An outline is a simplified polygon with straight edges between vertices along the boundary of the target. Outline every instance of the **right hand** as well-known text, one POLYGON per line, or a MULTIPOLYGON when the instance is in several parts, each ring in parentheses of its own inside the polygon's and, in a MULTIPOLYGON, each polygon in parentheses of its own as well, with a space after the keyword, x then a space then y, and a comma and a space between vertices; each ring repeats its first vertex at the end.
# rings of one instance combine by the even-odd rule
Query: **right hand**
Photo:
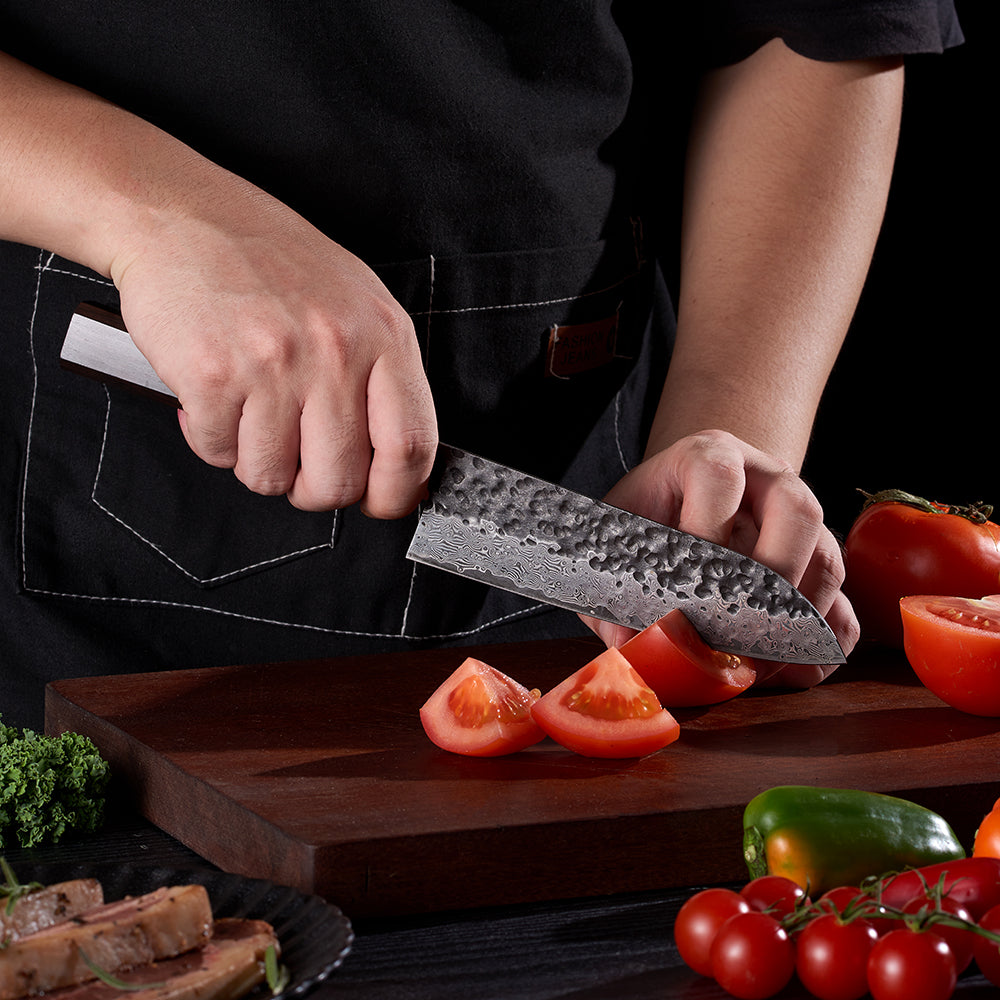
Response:
POLYGON ((342 508, 360 500, 367 515, 388 518, 404 516, 420 502, 438 444, 435 416, 412 321, 371 270, 284 205, 238 178, 221 171, 224 191, 198 192, 148 213, 116 255, 110 270, 121 295, 123 317, 134 341, 181 403, 180 423, 190 448, 210 465, 230 468, 251 491, 267 495, 286 494, 293 505, 309 511, 342 508))

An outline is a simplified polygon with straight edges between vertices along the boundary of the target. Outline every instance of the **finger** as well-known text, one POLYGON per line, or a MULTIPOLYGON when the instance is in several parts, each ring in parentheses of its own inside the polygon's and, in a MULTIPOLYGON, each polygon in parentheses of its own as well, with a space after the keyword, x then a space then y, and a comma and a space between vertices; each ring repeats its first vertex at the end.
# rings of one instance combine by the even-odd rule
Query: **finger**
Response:
POLYGON ((813 556, 823 530, 823 513, 819 502, 805 484, 791 469, 772 470, 755 469, 747 473, 759 535, 752 553, 753 558, 771 568, 794 586, 798 586, 813 556))
POLYGON ((607 647, 619 647, 636 635, 636 631, 625 626, 581 614, 577 617, 603 641, 607 647))
POLYGON ((746 489, 746 480, 743 454, 726 435, 701 435, 692 439, 690 447, 685 449, 679 458, 675 473, 682 499, 677 527, 681 530, 719 544, 727 545, 746 489))
POLYGON ((813 553, 798 585, 798 589, 807 597, 820 614, 825 617, 833 606, 844 582, 846 573, 841 547, 830 531, 823 527, 819 536, 813 553))
POLYGON ((368 425, 374 450, 365 493, 361 501, 362 510, 369 516, 377 518, 397 518, 409 514, 426 495, 426 484, 433 466, 438 440, 436 418, 431 394, 415 346, 400 363, 384 355, 374 364, 368 383, 368 425))
POLYGON ((209 411, 189 403, 178 411, 178 420, 184 437, 192 451, 208 464, 221 468, 233 468, 237 463, 240 410, 236 407, 216 407, 209 411))
POLYGON ((314 391, 305 402, 300 418, 300 466, 288 495, 289 502, 300 509, 314 511, 341 509, 358 501, 365 491, 371 456, 365 413, 364 394, 346 383, 340 383, 335 397, 328 391, 314 391))
POLYGON ((263 495, 278 496, 286 493, 291 487, 296 475, 299 462, 299 440, 300 410, 297 400, 283 400, 258 392, 249 397, 244 405, 238 432, 238 456, 234 471, 238 479, 252 491, 263 495))

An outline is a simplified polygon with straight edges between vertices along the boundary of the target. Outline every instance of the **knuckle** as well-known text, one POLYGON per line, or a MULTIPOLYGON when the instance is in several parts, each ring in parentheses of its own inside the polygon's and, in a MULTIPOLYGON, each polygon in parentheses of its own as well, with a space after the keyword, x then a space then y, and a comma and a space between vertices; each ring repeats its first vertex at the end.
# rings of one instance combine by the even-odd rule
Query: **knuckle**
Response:
POLYGON ((793 517, 807 525, 822 525, 824 518, 824 511, 817 497, 792 469, 789 468, 779 473, 779 481, 785 494, 789 516, 793 517))

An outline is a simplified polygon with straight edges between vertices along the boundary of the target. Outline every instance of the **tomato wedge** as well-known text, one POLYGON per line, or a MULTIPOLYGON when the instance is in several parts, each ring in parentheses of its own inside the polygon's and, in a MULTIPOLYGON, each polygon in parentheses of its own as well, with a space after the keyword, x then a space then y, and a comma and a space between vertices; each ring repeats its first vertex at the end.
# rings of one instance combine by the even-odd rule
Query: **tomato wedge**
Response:
POLYGON ((655 694, 617 648, 608 648, 532 705, 531 715, 547 734, 566 748, 587 756, 608 758, 641 757, 660 749, 678 738, 680 727, 671 714, 662 707, 655 694))
POLYGON ((519 751, 545 738, 545 734, 531 717, 531 708, 541 694, 536 690, 530 691, 521 684, 480 660, 469 657, 439 686, 420 709, 420 718, 426 734, 437 746, 452 752, 474 756, 497 756, 519 751))
POLYGON ((983 716, 1000 716, 1000 606, 994 597, 984 600, 956 597, 920 595, 905 597, 900 601, 904 650, 911 665, 922 683, 949 705, 967 713, 983 716))
POLYGON ((620 646, 623 655, 653 691, 663 706, 673 708, 714 704, 731 699, 751 686, 756 678, 756 670, 751 661, 736 655, 714 650, 706 644, 681 610, 675 609, 620 646))

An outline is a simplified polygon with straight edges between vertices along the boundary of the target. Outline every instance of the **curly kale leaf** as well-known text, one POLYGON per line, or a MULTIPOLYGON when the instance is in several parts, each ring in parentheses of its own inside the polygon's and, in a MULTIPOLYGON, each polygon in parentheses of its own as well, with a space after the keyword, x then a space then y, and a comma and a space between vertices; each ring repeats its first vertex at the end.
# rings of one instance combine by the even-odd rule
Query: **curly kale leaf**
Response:
POLYGON ((67 832, 87 833, 95 831, 103 820, 104 796, 110 777, 110 769, 90 739, 75 733, 64 733, 58 736, 39 735, 30 730, 21 731, 0 722, 0 849, 14 836, 23 848, 46 842, 56 843, 67 832))

